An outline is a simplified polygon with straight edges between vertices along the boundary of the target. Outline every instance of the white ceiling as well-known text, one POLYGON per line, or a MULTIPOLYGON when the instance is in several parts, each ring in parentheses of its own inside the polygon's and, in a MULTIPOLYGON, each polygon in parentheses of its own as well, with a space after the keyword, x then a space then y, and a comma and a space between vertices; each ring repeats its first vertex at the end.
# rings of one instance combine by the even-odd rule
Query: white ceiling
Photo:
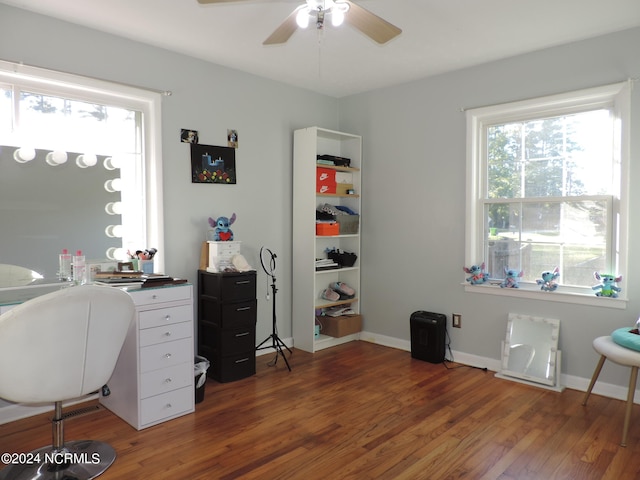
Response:
POLYGON ((640 0, 354 0, 361 6, 401 28, 404 33, 384 45, 379 45, 348 25, 335 28, 329 25, 320 34, 313 28, 296 31, 285 45, 263 46, 262 42, 304 0, 247 0, 224 4, 202 5, 194 0, 0 0, 3 3, 107 32, 254 74, 338 97, 405 82, 490 61, 621 30, 640 25, 640 0))

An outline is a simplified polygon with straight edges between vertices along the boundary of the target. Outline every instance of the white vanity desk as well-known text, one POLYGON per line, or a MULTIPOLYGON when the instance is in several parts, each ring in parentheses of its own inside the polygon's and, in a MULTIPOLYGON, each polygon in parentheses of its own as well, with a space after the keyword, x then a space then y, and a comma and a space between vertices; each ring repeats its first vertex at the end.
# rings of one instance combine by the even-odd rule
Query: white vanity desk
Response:
MULTIPOLYGON (((191 284, 179 284, 154 288, 125 289, 133 299, 136 306, 136 318, 129 331, 112 377, 108 384, 111 393, 107 396, 100 395, 100 403, 138 430, 193 412, 195 396, 194 379, 194 335, 193 288, 191 284)), ((29 299, 60 288, 58 284, 53 286, 25 288, 5 291, 0 294, 0 313, 29 299)), ((0 401, 0 424, 29 415, 20 412, 19 417, 5 419, 4 411, 17 406, 0 401)), ((26 405, 20 405, 21 410, 29 409, 26 405)), ((32 414, 41 413, 41 408, 32 414)))

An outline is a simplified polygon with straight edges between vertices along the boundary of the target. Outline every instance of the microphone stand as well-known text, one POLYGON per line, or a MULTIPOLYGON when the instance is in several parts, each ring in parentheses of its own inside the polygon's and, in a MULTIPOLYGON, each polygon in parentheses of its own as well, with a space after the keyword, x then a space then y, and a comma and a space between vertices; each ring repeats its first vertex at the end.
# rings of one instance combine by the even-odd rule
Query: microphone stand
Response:
POLYGON ((277 334, 276 313, 276 292, 277 294, 275 271, 275 263, 276 255, 268 249, 261 247, 260 252, 260 258, 263 269, 267 275, 271 277, 271 287, 273 294, 272 317, 272 333, 256 347, 256 350, 271 348, 276 349, 276 355, 273 361, 268 364, 271 366, 277 365, 278 356, 281 354, 289 371, 291 371, 291 368, 282 348, 283 346, 291 356, 292 352, 280 338, 277 334), (263 260, 263 249, 271 255, 269 269, 267 269, 263 260), (262 346, 270 340, 271 340, 271 345, 262 346))

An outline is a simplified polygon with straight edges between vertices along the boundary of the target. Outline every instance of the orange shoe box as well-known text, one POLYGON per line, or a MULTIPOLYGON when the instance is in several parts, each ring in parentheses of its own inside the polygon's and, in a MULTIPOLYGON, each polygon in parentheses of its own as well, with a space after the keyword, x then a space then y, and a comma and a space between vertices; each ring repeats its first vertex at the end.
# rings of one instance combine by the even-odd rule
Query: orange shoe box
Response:
POLYGON ((316 236, 328 236, 339 235, 339 230, 340 228, 338 223, 329 224, 325 223, 316 223, 316 236))

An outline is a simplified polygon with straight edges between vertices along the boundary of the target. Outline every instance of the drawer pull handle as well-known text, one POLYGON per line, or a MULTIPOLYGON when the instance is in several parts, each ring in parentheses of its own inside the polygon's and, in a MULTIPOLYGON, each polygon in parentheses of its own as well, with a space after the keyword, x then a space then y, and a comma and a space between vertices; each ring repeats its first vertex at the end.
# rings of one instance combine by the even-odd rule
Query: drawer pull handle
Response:
POLYGON ((172 354, 171 353, 167 353, 163 356, 168 359, 172 357, 172 354))
POLYGON ((236 360, 235 363, 237 364, 245 362, 249 360, 248 356, 247 358, 236 360))
POLYGON ((250 334, 250 332, 242 332, 244 333, 239 333, 234 336, 238 337, 241 337, 246 336, 250 334))
POLYGON ((171 336, 171 332, 170 331, 166 331, 164 335, 168 337, 171 336))
POLYGON ((236 285, 248 284, 251 282, 248 280, 244 280, 246 281, 236 281, 236 285))
POLYGON ((155 294, 153 294, 151 298, 154 300, 157 299, 157 295, 155 294))
POLYGON ((249 306, 245 306, 247 307, 241 307, 236 309, 237 312, 249 310, 253 307, 249 306))
POLYGON ((168 403, 165 408, 170 409, 172 408, 172 404, 168 403))
POLYGON ((171 315, 167 314, 165 317, 165 320, 168 321, 171 319, 171 315))
POLYGON ((166 378, 164 382, 164 383, 168 384, 172 382, 172 379, 170 378, 166 378))

